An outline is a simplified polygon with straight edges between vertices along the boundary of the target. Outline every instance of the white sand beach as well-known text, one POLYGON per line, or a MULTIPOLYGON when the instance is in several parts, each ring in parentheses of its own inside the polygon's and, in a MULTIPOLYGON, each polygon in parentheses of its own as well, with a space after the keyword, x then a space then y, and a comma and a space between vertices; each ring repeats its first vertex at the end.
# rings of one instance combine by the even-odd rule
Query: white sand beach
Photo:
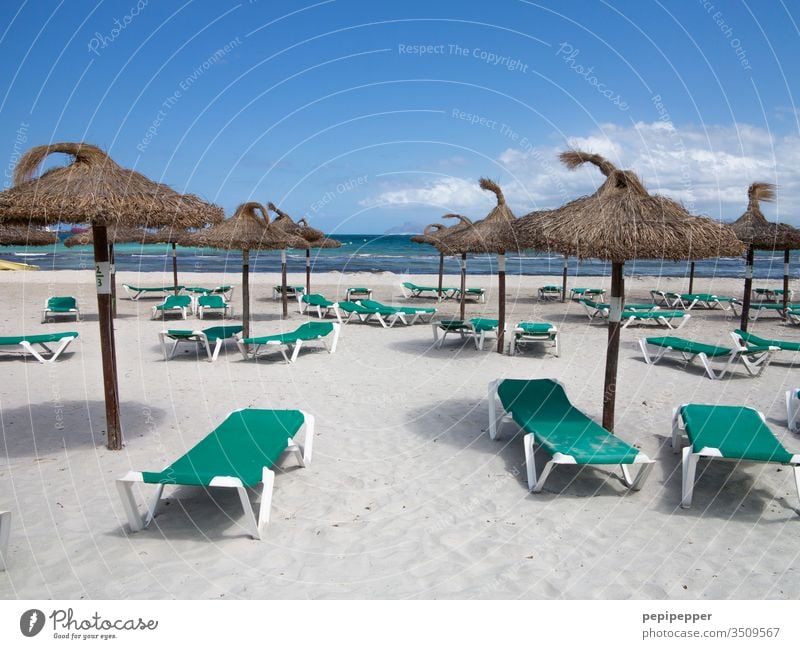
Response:
MULTIPOLYGON (((279 356, 246 362, 231 343, 212 364, 190 351, 165 362, 156 335, 166 324, 149 319, 155 298, 133 302, 119 295, 116 337, 125 449, 116 453, 106 449, 96 301, 91 271, 0 272, 0 335, 75 330, 81 335, 53 365, 1 355, 0 420, 4 447, 0 457, 0 509, 13 512, 7 571, 0 573, 0 597, 7 599, 316 598, 513 598, 794 599, 800 596, 797 532, 800 508, 791 471, 774 464, 701 463, 692 509, 680 509, 680 456, 670 451, 671 408, 687 402, 749 405, 763 411, 772 430, 792 452, 800 452, 800 439, 787 431, 784 391, 800 384, 792 353, 783 353, 756 379, 739 368, 729 380, 710 381, 699 364, 684 369, 675 361, 646 366, 636 343, 641 336, 669 334, 659 327, 632 327, 622 332, 616 434, 657 461, 642 491, 628 493, 616 475, 601 469, 557 467, 541 494, 527 493, 522 438, 509 423, 502 442, 488 439, 487 383, 498 378, 554 378, 563 382, 573 403, 599 421, 607 328, 589 321, 579 303, 536 302, 536 287, 560 283, 560 277, 508 277, 508 321, 545 320, 560 328, 561 357, 535 347, 513 358, 453 340, 434 350, 429 324, 390 328, 359 324, 345 325, 334 356, 312 346, 291 366, 279 356), (130 470, 160 470, 211 431, 230 410, 244 407, 305 409, 317 417, 313 462, 305 469, 288 468, 276 476, 271 520, 260 543, 247 535, 236 493, 167 487, 167 500, 149 529, 129 534, 114 481, 130 470), (75 295, 81 304, 83 321, 40 324, 41 306, 48 295, 75 295)), ((313 277, 313 291, 342 300, 347 286, 370 286, 376 300, 403 305, 400 279, 435 285, 436 277, 330 273, 313 277)), ((277 275, 251 276, 254 335, 287 332, 306 320, 292 303, 288 322, 280 321, 280 304, 270 298, 277 275)), ((729 312, 695 309, 677 336, 727 346, 739 320, 729 312)), ((648 301, 650 288, 686 291, 685 279, 627 278, 628 300, 648 301)), ((183 285, 235 284, 235 323, 241 314, 241 276, 181 273, 183 285)), ((800 330, 767 313, 750 330, 766 337, 800 341, 800 330)), ((476 275, 467 284, 488 289, 487 304, 468 304, 468 314, 496 317, 496 278, 476 275)), ((695 291, 741 296, 740 279, 696 279, 695 291)), ((117 281, 141 285, 170 284, 169 275, 120 273, 117 281)), ((175 328, 214 326, 191 317, 166 325, 175 328)), ((577 285, 609 287, 609 278, 580 278, 577 285)), ((439 305, 441 315, 458 313, 453 300, 439 305)), ((437 306, 433 300, 413 300, 414 305, 437 306)), ((540 468, 547 455, 537 452, 540 468)))

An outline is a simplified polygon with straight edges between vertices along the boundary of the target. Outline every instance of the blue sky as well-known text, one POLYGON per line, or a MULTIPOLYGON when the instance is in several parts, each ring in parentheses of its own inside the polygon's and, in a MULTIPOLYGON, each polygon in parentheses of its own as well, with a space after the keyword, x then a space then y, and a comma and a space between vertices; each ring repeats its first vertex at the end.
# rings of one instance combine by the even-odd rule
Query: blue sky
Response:
POLYGON ((603 180, 595 169, 564 170, 556 159, 558 152, 575 146, 608 156, 616 165, 637 171, 650 189, 683 201, 694 212, 731 220, 744 211, 748 183, 758 180, 778 183, 778 203, 765 207, 766 216, 800 225, 800 150, 796 63, 800 58, 800 6, 784 2, 610 0, 606 1, 374 2, 342 0, 290 2, 205 0, 164 2, 154 0, 13 2, 1 3, 0 151, 6 187, 16 158, 30 146, 57 141, 87 141, 105 148, 118 163, 222 205, 228 214, 243 200, 269 201, 329 232, 379 233, 407 222, 425 224, 450 211, 481 219, 494 203, 476 184, 482 175, 500 182, 516 214, 559 205, 593 189, 603 180))

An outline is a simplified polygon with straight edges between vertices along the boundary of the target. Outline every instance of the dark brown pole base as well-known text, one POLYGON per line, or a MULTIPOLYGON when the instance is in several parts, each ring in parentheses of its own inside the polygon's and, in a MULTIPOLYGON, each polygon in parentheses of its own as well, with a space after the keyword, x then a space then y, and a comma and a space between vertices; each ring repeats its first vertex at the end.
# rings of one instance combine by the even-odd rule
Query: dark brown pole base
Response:
POLYGON ((691 295, 693 292, 693 286, 695 270, 695 262, 691 262, 690 266, 690 270, 689 285, 688 291, 691 295))
POLYGON ((249 250, 242 250, 242 295, 243 305, 242 309, 243 329, 243 338, 250 338, 250 309, 249 286, 249 250))
POLYGON ((177 287, 178 285, 177 255, 176 248, 176 242, 171 242, 172 254, 173 278, 173 286, 176 287, 174 290, 175 295, 178 295, 179 291, 177 287))
POLYGON ((498 270, 498 287, 499 291, 498 300, 499 319, 497 342, 497 352, 501 354, 504 352, 505 313, 506 307, 505 301, 506 287, 506 279, 504 253, 498 256, 504 260, 498 264, 502 270, 498 270))
POLYGON ((610 316, 608 328, 608 340, 603 398, 603 413, 602 426, 613 433, 614 427, 616 390, 621 324, 619 320, 620 314, 614 310, 615 298, 619 299, 618 303, 621 308, 624 291, 624 283, 623 274, 624 264, 620 262, 612 262, 611 297, 612 310, 610 316), (615 322, 612 318, 616 318, 615 322))
POLYGON ((306 249, 306 294, 311 294, 311 274, 310 253, 310 249, 306 249))
POLYGON ((746 273, 744 287, 743 304, 740 325, 741 331, 747 331, 749 319, 749 315, 751 300, 754 251, 752 246, 748 247, 746 262, 746 273))
POLYGON ((790 256, 790 252, 787 248, 784 252, 784 265, 783 288, 783 307, 782 316, 784 320, 788 319, 786 313, 788 309, 789 299, 789 273, 788 268, 790 256))
POLYGON ((563 270, 562 275, 562 287, 561 302, 564 304, 567 290, 568 263, 568 259, 565 255, 563 270))
POLYGON ((465 252, 462 256, 461 272, 460 295, 460 319, 463 321, 465 318, 465 305, 466 283, 466 261, 467 257, 465 252))
POLYGON ((285 262, 282 262, 281 266, 282 288, 281 292, 282 312, 282 319, 288 319, 288 295, 287 266, 285 262))
POLYGON ((437 294, 440 301, 442 298, 443 276, 444 254, 440 253, 439 268, 438 283, 437 294))
MULTIPOLYGON (((112 297, 110 292, 106 293, 97 293, 99 319, 101 352, 107 435, 107 449, 112 450, 122 450, 122 432, 119 413, 119 399, 112 311, 112 297)), ((110 263, 106 225, 92 226, 94 254, 97 270, 110 263)), ((109 275, 102 279, 107 283, 113 280, 109 275)))

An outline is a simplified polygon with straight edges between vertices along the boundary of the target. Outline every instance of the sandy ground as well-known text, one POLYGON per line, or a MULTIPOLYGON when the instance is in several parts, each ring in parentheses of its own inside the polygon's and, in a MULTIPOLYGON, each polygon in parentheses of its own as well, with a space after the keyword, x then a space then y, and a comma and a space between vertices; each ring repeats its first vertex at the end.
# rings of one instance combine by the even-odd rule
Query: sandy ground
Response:
MULTIPOLYGON (((508 278, 508 320, 546 320, 560 327, 562 357, 537 348, 513 358, 452 341, 434 350, 429 325, 383 329, 375 325, 345 325, 336 355, 310 349, 291 367, 279 357, 247 363, 231 345, 214 364, 197 360, 193 351, 164 362, 156 334, 165 324, 148 319, 155 300, 120 301, 116 330, 125 449, 114 453, 105 448, 97 310, 90 271, 0 273, 0 333, 77 330, 81 335, 59 362, 49 366, 1 355, 0 410, 4 446, 0 458, 0 508, 14 513, 7 572, 0 572, 0 598, 731 598, 800 598, 797 496, 790 471, 776 466, 709 463, 699 476, 693 509, 680 510, 680 463, 669 447, 671 409, 685 402, 753 405, 764 412, 771 428, 791 450, 800 452, 800 441, 787 431, 783 391, 800 383, 791 354, 779 357, 759 379, 738 371, 730 380, 710 381, 698 366, 683 369, 674 361, 647 367, 636 345, 642 335, 662 335, 660 329, 632 327, 622 333, 616 433, 658 462, 642 492, 628 493, 613 473, 597 469, 557 468, 542 494, 527 493, 522 441, 510 425, 502 442, 487 436, 487 382, 500 377, 552 377, 563 381, 573 402, 594 418, 600 418, 606 328, 589 322, 578 303, 537 303, 536 287, 560 281, 554 277, 508 278), (241 510, 235 493, 174 487, 151 528, 130 535, 113 481, 130 470, 159 470, 212 430, 230 410, 245 406, 306 409, 318 418, 313 462, 307 469, 288 468, 276 478, 271 520, 262 543, 249 538, 241 524, 241 510), (75 294, 84 311, 84 321, 39 325, 41 305, 47 295, 75 294)), ((314 277, 314 291, 341 300, 347 286, 370 286, 379 300, 403 304, 398 277, 388 273, 347 276, 335 273, 314 277)), ((253 275, 253 332, 260 335, 290 330, 305 320, 294 307, 287 323, 270 295, 276 276, 253 275)), ((696 310, 679 336, 726 345, 738 321, 729 312, 696 310)), ((800 332, 768 314, 751 328, 766 337, 800 340, 800 332)), ((239 275, 185 275, 180 280, 187 285, 234 283, 236 315, 242 314, 239 275)), ((469 314, 494 317, 497 297, 493 277, 473 277, 468 284, 489 289, 487 305, 469 305, 469 314)), ((739 279, 698 280, 694 289, 734 295, 742 292, 739 279)), ((658 279, 628 278, 629 300, 643 301, 658 279)), ((168 276, 128 273, 118 279, 140 285, 169 283, 168 276)), ((661 281, 659 288, 685 291, 684 280, 661 281)), ((441 305, 441 315, 457 313, 452 300, 441 305)), ((608 286, 608 278, 592 278, 587 285, 608 286)), ((412 276, 420 284, 435 283, 435 277, 412 276)))

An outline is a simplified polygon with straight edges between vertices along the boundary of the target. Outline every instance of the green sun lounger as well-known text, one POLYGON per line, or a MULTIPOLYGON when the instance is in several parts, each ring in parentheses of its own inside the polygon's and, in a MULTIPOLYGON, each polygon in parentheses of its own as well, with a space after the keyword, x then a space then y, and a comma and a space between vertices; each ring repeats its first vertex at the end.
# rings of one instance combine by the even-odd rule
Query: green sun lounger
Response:
POLYGON ((219 326, 200 330, 164 330, 159 333, 159 338, 166 360, 173 358, 176 353, 178 345, 182 343, 194 343, 198 349, 203 348, 207 355, 208 359, 211 363, 217 359, 222 346, 226 339, 232 339, 243 330, 243 326, 219 326), (170 350, 168 340, 173 343, 170 350), (210 344, 214 345, 213 352, 210 344))
POLYGON ((586 298, 590 296, 596 298, 602 299, 606 293, 605 289, 597 288, 577 287, 570 289, 570 299, 575 300, 581 298, 586 298))
MULTIPOLYGON (((485 289, 474 287, 472 288, 465 288, 464 295, 465 299, 474 299, 480 303, 485 303, 485 289)), ((461 292, 460 288, 456 288, 451 291, 450 297, 456 299, 460 299, 461 292)))
POLYGON ((7 353, 31 354, 41 363, 53 363, 64 351, 74 339, 78 337, 78 332, 63 332, 59 333, 0 337, 0 348, 12 348, 3 350, 7 353), (59 343, 53 350, 47 343, 59 343), (33 345, 37 345, 40 349, 36 349, 33 345), (15 349, 21 346, 21 350, 15 349))
MULTIPOLYGON (((305 292, 305 287, 301 285, 294 286, 286 286, 286 293, 287 297, 294 297, 305 292)), ((282 296, 282 286, 277 285, 273 287, 273 300, 279 300, 282 296)))
POLYGON ((234 289, 234 287, 229 285, 223 285, 212 288, 200 287, 184 287, 184 291, 198 295, 222 295, 226 301, 231 301, 234 289))
POLYGON ((338 303, 338 310, 347 314, 344 324, 350 323, 354 316, 360 323, 369 323, 374 318, 383 328, 392 327, 399 321, 404 325, 408 324, 403 313, 392 308, 388 307, 368 307, 358 302, 350 302, 344 301, 338 303))
POLYGON ((479 318, 474 318, 467 321, 461 320, 447 320, 435 321, 431 323, 435 347, 440 348, 448 334, 458 334, 463 341, 467 338, 472 339, 477 350, 481 351, 483 349, 486 335, 490 333, 497 334, 499 326, 499 320, 495 319, 479 318))
POLYGON ((769 339, 762 338, 751 333, 737 329, 731 334, 735 343, 740 346, 773 347, 777 348, 782 351, 790 351, 795 352, 800 351, 800 342, 769 339))
MULTIPOLYGON (((585 309, 590 321, 599 316, 603 318, 608 318, 610 311, 610 303, 599 303, 587 298, 579 298, 578 301, 585 309)), ((632 303, 623 305, 623 312, 638 312, 661 311, 658 307, 652 304, 638 304, 632 303)))
POLYGON ((126 292, 131 300, 135 301, 144 295, 147 295, 159 293, 168 295, 171 294, 180 293, 185 288, 184 285, 156 287, 138 287, 127 284, 123 284, 123 288, 126 292))
POLYGON ((763 414, 753 408, 736 406, 685 404, 673 410, 672 435, 672 448, 677 453, 680 433, 685 432, 690 444, 682 450, 682 496, 681 507, 689 508, 692 502, 697 462, 701 459, 719 459, 737 462, 746 461, 787 465, 792 467, 797 490, 800 497, 800 455, 794 454, 785 449, 766 424, 763 414))
POLYGON ((371 299, 372 297, 373 291, 366 287, 350 287, 346 289, 346 301, 353 301, 352 298, 364 298, 371 299))
POLYGON ((192 307, 192 298, 188 295, 168 295, 162 304, 153 306, 152 309, 151 319, 155 319, 160 315, 165 316, 168 314, 179 314, 185 321, 188 312, 192 307))
POLYGON ((434 308, 410 307, 397 307, 386 305, 376 301, 370 300, 359 300, 358 303, 367 308, 376 309, 380 311, 389 310, 402 314, 405 318, 407 316, 411 318, 403 323, 413 325, 418 319, 425 323, 426 316, 430 322, 437 310, 434 308))
POLYGON ((295 362, 302 346, 306 343, 319 340, 331 354, 335 353, 341 326, 337 323, 323 322, 307 322, 292 332, 268 336, 245 338, 237 338, 237 345, 245 360, 257 358, 261 355, 261 348, 266 347, 265 351, 276 348, 280 351, 287 363, 295 362), (333 333, 333 338, 329 348, 325 338, 333 333), (287 356, 286 349, 293 349, 291 357, 287 356))
POLYGON ((509 355, 514 356, 517 351, 522 347, 530 343, 543 344, 550 344, 554 349, 554 354, 557 358, 559 354, 558 332, 556 327, 549 323, 542 323, 520 322, 515 325, 510 336, 509 355))
POLYGON ((491 439, 499 439, 495 400, 499 399, 506 414, 501 421, 513 420, 525 433, 523 440, 529 490, 540 493, 553 467, 561 464, 582 465, 620 465, 624 482, 632 490, 640 490, 655 462, 595 422, 571 403, 561 383, 551 379, 504 379, 489 383, 489 432, 491 439), (534 443, 550 454, 551 458, 538 478, 534 458, 534 443), (641 465, 636 476, 633 480, 628 469, 631 464, 641 465))
POLYGON ((673 351, 678 352, 684 361, 688 363, 698 357, 702 363, 709 378, 716 380, 721 379, 730 372, 739 360, 751 376, 759 376, 769 364, 772 353, 780 349, 774 346, 758 346, 752 345, 728 347, 705 344, 677 337, 653 337, 639 339, 639 345, 647 364, 655 364, 666 354, 673 351), (726 359, 725 364, 721 370, 715 371, 711 365, 711 359, 726 359), (655 353, 651 354, 651 347, 655 349, 655 353))
POLYGON ((562 286, 548 285, 547 286, 538 287, 538 300, 544 300, 561 299, 562 295, 562 286))
POLYGON ((5 570, 7 566, 8 546, 10 533, 11 517, 11 513, 6 511, 0 511, 0 570, 5 570))
POLYGON ((207 313, 213 312, 221 313, 223 317, 233 317, 233 306, 220 294, 213 294, 211 295, 202 295, 197 297, 196 304, 197 317, 202 320, 207 313))
POLYGON ((655 289, 649 291, 654 305, 663 306, 669 308, 673 308, 678 300, 680 299, 680 294, 672 292, 655 289))
POLYGON ((76 298, 69 296, 57 296, 48 298, 45 304, 42 314, 41 322, 45 323, 50 315, 57 316, 75 316, 76 321, 80 321, 80 313, 76 298))
POLYGON ((424 297, 428 293, 433 293, 436 298, 441 300, 451 298, 454 296, 459 289, 451 287, 442 287, 440 296, 438 287, 423 286, 417 285, 411 282, 401 282, 401 288, 405 297, 408 298, 413 298, 424 297))
POLYGON ((311 461, 314 426, 314 417, 300 410, 239 409, 230 413, 222 423, 186 453, 160 472, 130 472, 116 481, 130 529, 135 532, 147 527, 155 515, 165 485, 190 485, 204 487, 223 487, 236 489, 245 514, 245 526, 252 538, 261 539, 263 529, 269 520, 274 479, 273 467, 287 454, 292 454, 303 468, 311 461), (157 489, 144 517, 140 513, 131 487, 134 483, 154 484, 157 489), (254 512, 246 489, 256 487, 260 482, 262 486, 258 517, 254 512), (302 444, 296 438, 303 429, 302 444))
POLYGON ((725 296, 718 296, 714 294, 702 293, 686 293, 678 295, 672 305, 689 311, 696 306, 700 306, 707 309, 712 309, 719 308, 723 310, 729 310, 735 305, 741 304, 736 298, 725 296))
MULTIPOLYGON (((769 301, 777 302, 782 301, 784 293, 784 289, 775 289, 762 287, 758 287, 752 289, 752 297, 754 300, 769 301)), ((789 288, 788 299, 791 302, 794 296, 794 290, 789 288)))
POLYGON ((320 294, 303 294, 297 296, 301 314, 306 314, 310 308, 314 308, 319 318, 326 317, 329 313, 333 312, 338 322, 342 323, 341 315, 338 307, 338 303, 328 300, 320 294))

